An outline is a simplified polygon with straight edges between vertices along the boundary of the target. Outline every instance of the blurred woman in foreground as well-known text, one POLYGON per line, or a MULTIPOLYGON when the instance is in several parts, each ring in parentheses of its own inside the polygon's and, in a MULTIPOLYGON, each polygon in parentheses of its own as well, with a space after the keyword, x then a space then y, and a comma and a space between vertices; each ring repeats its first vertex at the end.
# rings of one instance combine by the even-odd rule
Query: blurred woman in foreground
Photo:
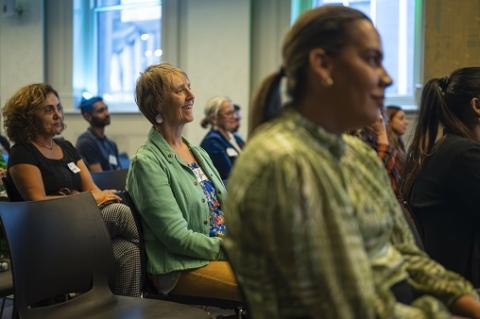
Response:
POLYGON ((443 268, 418 249, 391 188, 383 165, 373 150, 356 138, 342 133, 374 123, 383 104, 385 89, 392 81, 382 65, 383 54, 379 34, 368 17, 356 10, 339 6, 327 6, 311 10, 302 15, 287 34, 283 48, 283 67, 265 80, 254 102, 252 124, 254 135, 238 159, 229 180, 229 199, 226 210, 226 219, 229 230, 225 243, 239 282, 243 287, 252 318, 449 318, 452 312, 480 319, 480 308, 474 288, 460 276, 443 268), (279 112, 281 107, 279 89, 284 79, 291 101, 279 112))

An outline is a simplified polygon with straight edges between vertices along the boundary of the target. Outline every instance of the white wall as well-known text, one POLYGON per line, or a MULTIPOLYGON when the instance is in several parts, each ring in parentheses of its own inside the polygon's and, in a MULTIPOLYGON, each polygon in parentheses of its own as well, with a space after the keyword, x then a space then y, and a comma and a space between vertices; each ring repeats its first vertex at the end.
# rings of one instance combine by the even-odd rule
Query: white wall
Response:
MULTIPOLYGON (((289 25, 290 13, 290 0, 163 0, 168 13, 165 17, 167 28, 164 34, 166 58, 189 73, 196 99, 194 112, 195 121, 187 126, 186 136, 197 144, 206 132, 199 124, 203 116, 203 108, 209 97, 216 95, 227 95, 241 105, 244 119, 241 131, 246 137, 249 102, 254 89, 263 78, 280 66, 280 46, 283 36, 289 25)), ((19 87, 33 82, 48 81, 60 92, 62 102, 68 109, 72 109, 72 58, 73 54, 72 37, 72 2, 68 0, 16 0, 25 7, 25 14, 19 18, 7 18, 0 15, 0 94, 1 106, 19 87)), ((107 128, 107 135, 116 140, 121 151, 127 151, 131 156, 145 139, 145 135, 150 126, 141 114, 113 114, 111 126, 107 128)), ((79 134, 85 130, 87 124, 78 113, 66 113, 67 128, 64 133, 65 137, 73 142, 79 134)))
POLYGON ((196 96, 194 110, 195 121, 187 126, 187 136, 195 143, 199 143, 206 133, 200 126, 200 122, 203 117, 203 110, 206 103, 209 98, 216 95, 225 95, 244 106, 248 105, 250 89, 250 0, 200 0, 187 0, 180 3, 180 32, 179 65, 189 75, 193 91, 196 96))
POLYGON ((23 9, 23 14, 20 16, 7 17, 0 12, 0 102, 2 107, 7 100, 19 87, 35 82, 42 82, 45 76, 44 67, 44 30, 43 26, 44 14, 44 0, 31 0, 29 1, 16 1, 23 9))

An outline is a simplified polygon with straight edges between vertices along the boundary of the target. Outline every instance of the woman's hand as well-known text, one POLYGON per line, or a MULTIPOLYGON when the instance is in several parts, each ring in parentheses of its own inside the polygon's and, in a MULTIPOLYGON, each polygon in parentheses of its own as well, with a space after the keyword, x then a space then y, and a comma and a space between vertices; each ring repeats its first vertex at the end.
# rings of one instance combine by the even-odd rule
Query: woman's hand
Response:
POLYGON ((379 109, 376 121, 370 126, 375 133, 377 137, 377 140, 378 144, 390 145, 389 144, 388 137, 384 119, 382 114, 380 110, 379 109))
POLYGON ((451 308, 452 313, 469 318, 480 319, 480 303, 475 297, 471 295, 465 294, 458 298, 453 304, 451 308))
POLYGON ((91 191, 97 203, 97 205, 101 205, 108 202, 119 201, 121 201, 121 197, 115 194, 116 190, 94 190, 92 191, 91 191))

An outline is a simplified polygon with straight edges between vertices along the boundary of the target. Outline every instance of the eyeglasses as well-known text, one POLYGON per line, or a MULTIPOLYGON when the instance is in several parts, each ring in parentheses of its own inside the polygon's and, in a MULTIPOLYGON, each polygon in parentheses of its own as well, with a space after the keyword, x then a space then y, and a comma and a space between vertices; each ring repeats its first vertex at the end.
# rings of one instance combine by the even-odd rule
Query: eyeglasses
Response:
POLYGON ((218 115, 226 117, 233 117, 235 115, 235 111, 233 109, 232 111, 222 112, 224 113, 220 112, 219 113, 218 115))

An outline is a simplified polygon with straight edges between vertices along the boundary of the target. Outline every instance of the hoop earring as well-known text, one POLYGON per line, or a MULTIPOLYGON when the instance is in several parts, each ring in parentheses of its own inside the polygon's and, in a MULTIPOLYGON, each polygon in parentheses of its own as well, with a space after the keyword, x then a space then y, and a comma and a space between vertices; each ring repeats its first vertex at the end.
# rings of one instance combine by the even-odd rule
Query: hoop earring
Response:
POLYGON ((158 124, 160 124, 164 122, 164 119, 162 115, 161 114, 157 114, 155 118, 155 122, 158 124))

